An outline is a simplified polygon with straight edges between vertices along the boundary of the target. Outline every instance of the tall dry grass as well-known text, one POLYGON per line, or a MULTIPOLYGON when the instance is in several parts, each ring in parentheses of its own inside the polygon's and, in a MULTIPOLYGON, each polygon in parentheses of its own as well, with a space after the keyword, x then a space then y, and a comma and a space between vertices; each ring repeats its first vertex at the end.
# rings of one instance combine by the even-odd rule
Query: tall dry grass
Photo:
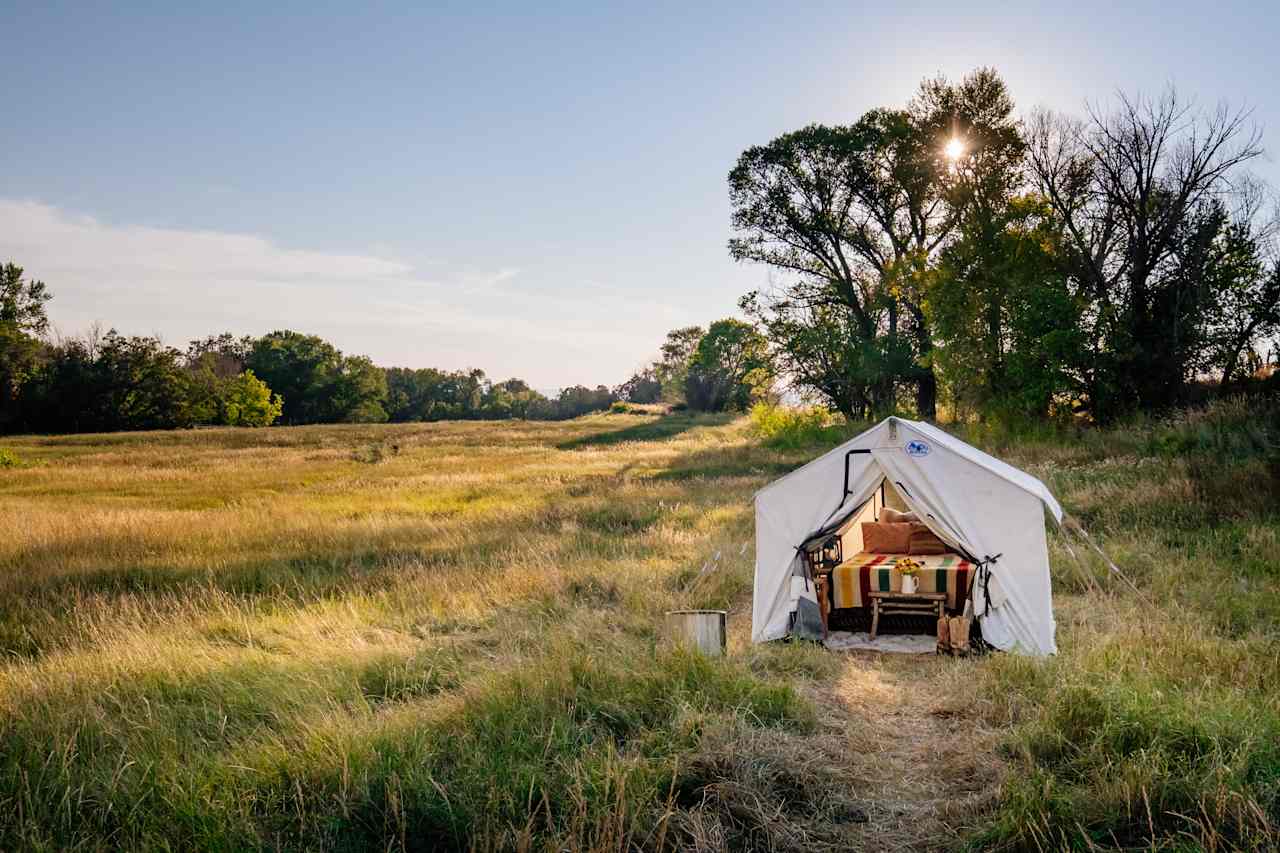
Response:
POLYGON ((965 436, 1042 477, 1138 587, 1135 593, 1080 541, 1051 537, 1061 655, 1048 662, 1005 656, 963 661, 841 657, 802 645, 747 645, 753 555, 751 492, 840 437, 829 426, 765 447, 747 420, 619 414, 562 423, 452 423, 19 438, 2 442, 15 463, 0 474, 0 849, 865 849, 1271 849, 1280 843, 1280 677, 1276 408, 1243 401, 1110 431, 964 429, 965 436), (662 651, 656 639, 662 612, 680 606, 730 609, 731 656, 715 664, 662 651))

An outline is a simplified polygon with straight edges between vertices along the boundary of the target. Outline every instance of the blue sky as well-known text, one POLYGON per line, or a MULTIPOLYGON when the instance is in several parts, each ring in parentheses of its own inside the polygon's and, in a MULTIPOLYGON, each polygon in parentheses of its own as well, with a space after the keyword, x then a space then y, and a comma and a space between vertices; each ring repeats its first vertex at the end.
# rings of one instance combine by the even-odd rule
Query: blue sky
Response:
MULTIPOLYGON (((874 106, 902 104, 924 76, 993 65, 1006 77, 1022 110, 1040 105, 1076 112, 1122 88, 1155 92, 1170 81, 1209 108, 1222 98, 1252 106, 1272 149, 1280 144, 1280 12, 1273 4, 1185 3, 955 4, 437 4, 162 4, 0 3, 7 54, 0 89, 9 127, 0 162, 0 257, 23 264, 55 292, 50 314, 62 333, 80 333, 93 321, 174 343, 222 330, 254 334, 285 327, 315 332, 385 365, 481 367, 496 379, 518 374, 539 387, 620 382, 655 351, 667 329, 733 314, 740 294, 768 282, 767 270, 729 261, 725 176, 742 149, 813 121, 847 122, 874 106)), ((1254 170, 1280 185, 1280 169, 1271 155, 1254 170)))

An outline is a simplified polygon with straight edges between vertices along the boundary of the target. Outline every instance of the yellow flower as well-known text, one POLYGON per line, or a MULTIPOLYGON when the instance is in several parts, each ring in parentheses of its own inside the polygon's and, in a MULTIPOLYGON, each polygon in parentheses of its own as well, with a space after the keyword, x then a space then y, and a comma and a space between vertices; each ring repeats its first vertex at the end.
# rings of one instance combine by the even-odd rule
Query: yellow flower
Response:
POLYGON ((910 576, 917 574, 922 567, 920 563, 909 558, 904 557, 896 561, 895 566, 901 575, 910 576))

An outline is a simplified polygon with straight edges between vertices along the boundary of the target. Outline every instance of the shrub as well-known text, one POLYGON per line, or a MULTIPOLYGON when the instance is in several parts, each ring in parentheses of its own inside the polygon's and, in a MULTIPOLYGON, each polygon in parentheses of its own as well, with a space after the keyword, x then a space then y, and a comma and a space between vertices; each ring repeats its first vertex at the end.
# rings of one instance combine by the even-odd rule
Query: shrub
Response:
POLYGON ((1181 411, 1159 423, 1150 433, 1148 451, 1157 455, 1177 456, 1198 453, 1211 455, 1221 460, 1241 461, 1272 455, 1280 443, 1280 404, 1269 398, 1235 397, 1214 402, 1206 407, 1181 411))
POLYGON ((0 448, 0 469, 9 468, 16 468, 19 464, 19 457, 12 451, 0 448))
POLYGON ((787 449, 834 443, 844 436, 843 422, 828 410, 818 406, 795 408, 761 402, 755 405, 750 412, 753 430, 771 447, 787 449))

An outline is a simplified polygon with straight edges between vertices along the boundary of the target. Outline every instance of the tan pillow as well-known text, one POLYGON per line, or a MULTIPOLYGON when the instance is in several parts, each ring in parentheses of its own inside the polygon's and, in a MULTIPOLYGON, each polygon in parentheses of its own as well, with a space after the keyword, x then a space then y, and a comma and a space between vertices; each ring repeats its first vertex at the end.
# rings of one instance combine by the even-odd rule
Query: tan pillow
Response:
POLYGON ((912 525, 904 523, 864 522, 862 526, 863 552, 887 554, 908 554, 912 525))
POLYGON ((885 506, 881 511, 879 521, 883 523, 896 523, 919 522, 917 514, 912 511, 903 512, 885 506))
POLYGON ((917 522, 909 525, 910 529, 907 554, 912 555, 937 555, 949 553, 949 547, 922 523, 917 522))

